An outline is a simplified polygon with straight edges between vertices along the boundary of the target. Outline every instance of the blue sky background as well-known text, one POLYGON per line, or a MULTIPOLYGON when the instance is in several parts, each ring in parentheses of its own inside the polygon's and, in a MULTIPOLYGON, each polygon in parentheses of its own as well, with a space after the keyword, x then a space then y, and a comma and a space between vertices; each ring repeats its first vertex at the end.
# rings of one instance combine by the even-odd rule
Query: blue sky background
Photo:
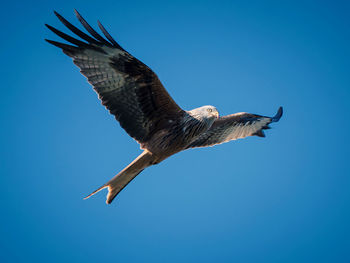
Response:
POLYGON ((1 177, 0 262, 270 262, 350 262, 349 104, 350 100, 350 6, 348 1, 180 1, 74 1, 12 1, 2 4, 1 16, 0 69, 2 79, 0 105, 0 171, 1 177), (243 111, 272 116, 281 104, 285 110, 283 118, 268 131, 265 139, 252 137, 211 148, 190 150, 174 156, 159 165, 147 169, 122 192, 110 207, 105 204, 105 191, 84 202, 82 198, 122 169, 140 153, 139 147, 100 104, 96 95, 78 69, 60 50, 43 42, 44 38, 59 40, 43 26, 46 22, 60 29, 64 28, 52 13, 55 9, 77 26, 72 8, 77 8, 92 26, 99 19, 124 48, 151 67, 180 106, 189 109, 208 104, 215 105, 222 115, 243 111))

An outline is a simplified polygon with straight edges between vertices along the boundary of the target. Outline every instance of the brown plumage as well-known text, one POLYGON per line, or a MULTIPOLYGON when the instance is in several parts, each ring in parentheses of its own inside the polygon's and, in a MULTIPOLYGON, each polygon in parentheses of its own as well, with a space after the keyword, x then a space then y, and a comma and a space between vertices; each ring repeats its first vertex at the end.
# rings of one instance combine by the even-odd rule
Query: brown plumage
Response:
POLYGON ((110 204, 118 193, 134 178, 144 169, 161 161, 176 153, 189 148, 210 146, 253 135, 264 137, 263 129, 268 129, 271 122, 277 122, 282 115, 282 107, 273 118, 247 113, 238 113, 219 118, 218 112, 214 106, 205 106, 189 111, 182 110, 174 101, 163 86, 155 73, 147 66, 127 52, 113 39, 99 21, 98 25, 106 39, 96 32, 82 17, 79 13, 75 11, 77 18, 90 35, 85 33, 73 25, 56 12, 54 13, 66 27, 84 41, 72 37, 50 26, 46 25, 53 32, 73 45, 47 40, 51 44, 61 48, 66 55, 70 56, 97 93, 102 103, 115 117, 128 134, 139 143, 144 152, 113 178, 88 196, 86 199, 104 188, 108 188, 107 203, 110 204))

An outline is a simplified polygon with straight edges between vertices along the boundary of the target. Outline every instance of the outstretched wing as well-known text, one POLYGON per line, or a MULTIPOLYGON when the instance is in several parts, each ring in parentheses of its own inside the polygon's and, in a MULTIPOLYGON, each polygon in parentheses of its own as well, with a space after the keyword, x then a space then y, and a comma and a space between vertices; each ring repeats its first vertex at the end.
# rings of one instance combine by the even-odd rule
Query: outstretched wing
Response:
POLYGON ((271 128, 268 125, 272 122, 278 122, 283 113, 283 110, 281 106, 277 113, 274 117, 269 117, 246 113, 238 113, 230 115, 225 116, 218 119, 214 122, 212 126, 207 132, 200 136, 193 142, 187 148, 203 147, 212 146, 224 143, 229 141, 256 135, 260 137, 265 137, 263 130, 271 128))
POLYGON ((59 36, 74 45, 66 44, 50 40, 45 40, 62 49, 65 54, 71 57, 76 65, 81 69, 81 73, 85 76, 98 94, 102 103, 116 118, 129 135, 141 143, 147 141, 155 131, 156 131, 170 118, 173 120, 180 117, 183 112, 181 108, 175 103, 163 86, 155 73, 147 66, 124 50, 110 35, 105 29, 99 21, 98 24, 106 39, 97 33, 82 17, 75 9, 75 14, 83 26, 90 34, 90 36, 73 25, 55 11, 55 14, 64 25, 76 35, 80 37, 83 41, 74 38, 58 30, 51 26, 46 25, 49 29, 59 36))

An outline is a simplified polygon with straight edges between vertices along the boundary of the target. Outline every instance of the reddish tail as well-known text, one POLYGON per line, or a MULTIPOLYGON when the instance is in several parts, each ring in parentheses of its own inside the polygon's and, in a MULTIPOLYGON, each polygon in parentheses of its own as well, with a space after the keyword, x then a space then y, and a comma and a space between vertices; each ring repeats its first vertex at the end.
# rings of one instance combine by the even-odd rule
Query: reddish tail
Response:
POLYGON ((83 199, 87 199, 101 190, 108 187, 108 192, 106 202, 108 204, 110 204, 120 191, 132 180, 140 173, 146 168, 152 165, 154 160, 154 156, 148 151, 144 151, 143 153, 139 155, 136 159, 104 185, 99 188, 83 199))

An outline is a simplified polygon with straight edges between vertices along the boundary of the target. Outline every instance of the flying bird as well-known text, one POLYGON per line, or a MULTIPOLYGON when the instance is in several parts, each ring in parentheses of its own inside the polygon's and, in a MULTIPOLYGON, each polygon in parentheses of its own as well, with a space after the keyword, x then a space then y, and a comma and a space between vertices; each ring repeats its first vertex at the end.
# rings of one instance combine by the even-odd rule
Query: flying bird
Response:
POLYGON ((54 12, 60 21, 77 36, 73 37, 49 25, 45 25, 54 33, 71 44, 63 43, 45 39, 49 43, 61 49, 67 55, 72 58, 74 63, 79 67, 81 72, 93 87, 102 103, 116 119, 127 133, 140 144, 140 148, 144 151, 136 159, 109 181, 86 197, 86 199, 103 189, 108 188, 106 203, 110 204, 120 191, 143 170, 148 167, 161 162, 172 155, 184 150, 191 148, 212 146, 249 136, 265 137, 263 130, 268 129, 270 123, 279 121, 283 111, 281 106, 274 117, 269 117, 246 113, 238 113, 220 117, 217 109, 213 106, 204 106, 187 111, 182 109, 171 97, 157 76, 152 70, 121 47, 111 36, 98 20, 98 25, 105 38, 96 32, 84 19, 75 9, 76 16, 88 33, 83 32, 56 12, 54 12), (74 37, 79 36, 81 40, 74 37))

